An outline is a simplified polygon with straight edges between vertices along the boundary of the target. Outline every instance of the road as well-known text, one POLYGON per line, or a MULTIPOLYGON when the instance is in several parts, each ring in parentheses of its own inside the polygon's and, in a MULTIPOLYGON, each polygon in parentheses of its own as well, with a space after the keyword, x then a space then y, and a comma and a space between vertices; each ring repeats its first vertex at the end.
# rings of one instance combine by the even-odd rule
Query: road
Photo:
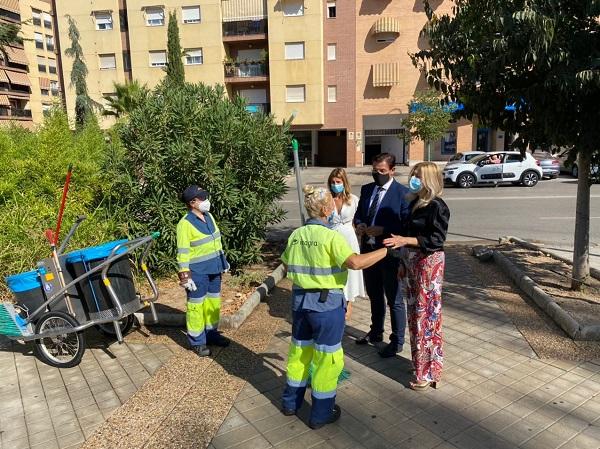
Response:
MULTIPOLYGON (((542 180, 533 189, 519 186, 479 187, 468 189, 446 188, 443 197, 451 209, 451 216, 448 242, 488 240, 496 241, 499 237, 509 235, 545 244, 548 247, 564 251, 566 256, 573 244, 577 182, 574 178, 567 176, 552 180, 542 180)), ((291 175, 287 180, 287 184, 290 189, 280 203, 288 213, 285 221, 271 229, 270 234, 271 238, 283 238, 300 224, 295 178, 291 175)), ((594 184, 591 189, 590 248, 593 265, 600 267, 600 185, 594 184)), ((301 170, 302 182, 323 185, 331 169, 318 167, 301 170)), ((358 195, 361 185, 371 181, 370 166, 358 169, 348 169, 353 192, 358 195)), ((408 179, 408 167, 397 167, 397 181, 406 184, 408 179)))

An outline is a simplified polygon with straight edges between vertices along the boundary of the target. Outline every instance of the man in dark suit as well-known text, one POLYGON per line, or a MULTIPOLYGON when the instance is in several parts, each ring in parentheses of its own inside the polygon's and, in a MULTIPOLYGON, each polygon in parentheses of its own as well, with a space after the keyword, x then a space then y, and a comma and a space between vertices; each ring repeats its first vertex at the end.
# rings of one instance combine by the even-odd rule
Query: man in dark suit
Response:
MULTIPOLYGON (((409 204, 406 197, 410 190, 394 180, 395 158, 391 153, 381 153, 374 158, 372 174, 375 182, 362 186, 357 210, 354 217, 354 221, 358 234, 362 236, 361 253, 370 252, 383 247, 382 240, 392 234, 403 235, 410 215, 409 204)), ((402 350, 406 325, 406 309, 402 295, 398 293, 398 281, 397 276, 398 260, 389 256, 363 271, 366 290, 371 302, 371 330, 363 337, 355 341, 359 344, 375 343, 383 341, 384 322, 386 311, 386 298, 390 311, 392 332, 390 336, 390 343, 378 353, 383 357, 391 357, 402 350)))

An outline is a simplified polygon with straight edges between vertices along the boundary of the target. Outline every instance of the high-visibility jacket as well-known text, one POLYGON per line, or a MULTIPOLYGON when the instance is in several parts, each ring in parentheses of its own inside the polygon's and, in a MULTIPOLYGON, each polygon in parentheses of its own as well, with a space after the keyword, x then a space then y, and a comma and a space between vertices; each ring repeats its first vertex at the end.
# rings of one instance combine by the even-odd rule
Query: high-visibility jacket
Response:
POLYGON ((282 256, 282 260, 287 266, 287 275, 295 285, 303 289, 343 289, 347 280, 347 269, 343 267, 345 261, 354 252, 342 235, 313 219, 308 221, 306 225, 299 228, 292 233, 288 240, 288 244, 282 256))
POLYGON ((177 226, 177 260, 180 272, 189 271, 201 274, 214 274, 221 273, 229 268, 222 248, 221 235, 220 231, 214 219, 211 214, 205 212, 206 223, 202 222, 198 217, 190 212, 180 220, 177 226))

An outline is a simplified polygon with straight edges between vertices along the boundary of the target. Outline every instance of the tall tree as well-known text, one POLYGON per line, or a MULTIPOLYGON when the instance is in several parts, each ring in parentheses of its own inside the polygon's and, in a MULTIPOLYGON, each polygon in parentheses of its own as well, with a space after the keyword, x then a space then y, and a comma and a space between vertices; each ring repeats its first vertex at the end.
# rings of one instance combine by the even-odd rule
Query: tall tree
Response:
POLYGON ((413 141, 417 139, 426 142, 427 150, 427 160, 431 161, 431 143, 442 138, 448 129, 449 123, 452 117, 451 110, 446 106, 440 104, 440 95, 434 90, 421 91, 416 93, 414 98, 408 105, 409 112, 408 116, 401 120, 401 124, 407 131, 406 137, 413 141))
POLYGON ((184 67, 182 59, 183 53, 180 42, 178 25, 175 10, 169 14, 167 42, 167 64, 166 68, 167 76, 167 82, 179 85, 183 85, 185 81, 185 76, 184 67))
POLYGON ((84 60, 83 50, 80 44, 80 34, 75 21, 70 15, 66 15, 69 24, 68 31, 68 35, 71 42, 71 46, 65 50, 65 54, 74 59, 70 77, 71 83, 71 87, 75 87, 75 120, 77 128, 82 127, 86 120, 93 115, 93 108, 97 104, 89 97, 86 80, 88 70, 84 60))
POLYGON ((23 39, 20 34, 21 30, 21 24, 10 23, 6 22, 7 23, 0 23, 0 49, 6 57, 6 53, 5 47, 17 44, 23 44, 23 39))
POLYGON ((569 149, 572 160, 578 159, 579 172, 574 243, 572 289, 579 290, 589 274, 590 164, 600 159, 600 33, 600 2, 596 0, 498 0, 479 1, 456 0, 451 15, 436 15, 426 0, 425 8, 429 20, 423 30, 431 47, 412 55, 415 65, 428 67, 428 82, 446 95, 447 99, 463 102, 465 108, 458 113, 471 119, 475 115, 486 125, 503 129, 520 137, 513 143, 523 151, 531 144, 569 149))
POLYGON ((142 103, 147 97, 149 92, 146 85, 141 85, 137 80, 123 84, 119 83, 114 83, 115 96, 104 96, 107 105, 102 112, 102 115, 107 116, 113 116, 117 118, 130 113, 142 103))

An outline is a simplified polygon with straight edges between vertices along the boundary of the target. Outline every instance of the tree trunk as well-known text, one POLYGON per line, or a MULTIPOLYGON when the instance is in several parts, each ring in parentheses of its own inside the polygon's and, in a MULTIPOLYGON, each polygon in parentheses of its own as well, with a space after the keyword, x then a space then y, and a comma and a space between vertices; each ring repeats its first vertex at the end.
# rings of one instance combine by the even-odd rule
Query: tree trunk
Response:
POLYGON ((585 150, 579 153, 578 164, 578 180, 575 229, 574 241, 573 264, 573 268, 571 288, 577 291, 581 290, 583 284, 589 276, 589 235, 590 213, 590 177, 591 157, 589 152, 585 150))

